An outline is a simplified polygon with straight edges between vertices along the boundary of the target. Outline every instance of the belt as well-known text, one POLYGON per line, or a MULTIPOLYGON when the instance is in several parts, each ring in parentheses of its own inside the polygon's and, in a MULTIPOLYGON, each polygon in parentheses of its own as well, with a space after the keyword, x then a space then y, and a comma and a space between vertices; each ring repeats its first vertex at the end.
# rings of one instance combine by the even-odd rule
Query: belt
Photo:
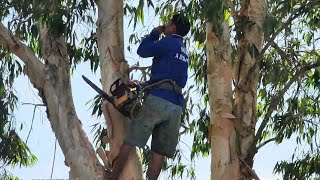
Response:
POLYGON ((162 82, 154 86, 153 88, 165 89, 174 90, 176 92, 181 94, 182 92, 182 88, 173 81, 164 81, 166 82, 162 82))

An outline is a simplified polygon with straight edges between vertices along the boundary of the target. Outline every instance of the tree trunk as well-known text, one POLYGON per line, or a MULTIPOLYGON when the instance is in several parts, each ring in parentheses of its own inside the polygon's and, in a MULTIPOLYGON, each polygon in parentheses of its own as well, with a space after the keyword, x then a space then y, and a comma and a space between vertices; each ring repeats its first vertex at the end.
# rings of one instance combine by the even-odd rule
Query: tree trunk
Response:
POLYGON ((211 117, 211 128, 210 126, 211 138, 212 162, 211 169, 212 173, 211 177, 216 180, 259 179, 251 168, 253 164, 253 158, 256 152, 256 146, 253 142, 255 133, 255 128, 257 120, 256 111, 257 90, 259 79, 259 67, 257 59, 262 48, 263 38, 263 25, 266 14, 266 2, 263 0, 242 0, 240 12, 236 17, 238 22, 245 25, 237 28, 243 28, 238 35, 243 35, 239 41, 238 46, 237 58, 233 73, 233 77, 235 82, 234 111, 232 108, 232 100, 233 96, 231 86, 232 77, 231 76, 231 53, 229 29, 226 21, 220 25, 220 32, 213 32, 213 24, 207 22, 207 48, 208 70, 208 81, 211 117), (236 119, 232 113, 235 112, 236 119))
MULTIPOLYGON (((97 34, 99 53, 101 73, 101 81, 104 91, 108 93, 110 85, 117 79, 121 77, 125 80, 128 80, 128 69, 129 67, 124 57, 123 22, 123 18, 124 14, 123 9, 123 0, 100 0, 96 2, 98 6, 98 11, 97 34)), ((108 131, 108 141, 110 148, 110 152, 108 155, 109 163, 112 164, 113 160, 118 156, 119 149, 123 142, 127 128, 130 124, 130 120, 117 111, 110 103, 106 103, 103 109, 104 116, 106 120, 108 131)), ((120 179, 137 180, 143 179, 142 172, 142 166, 137 151, 133 151, 130 155, 127 164, 124 169, 120 179)))
MULTIPOLYGON (((49 27, 44 26, 39 27, 40 33, 41 54, 46 64, 42 63, 30 48, 26 46, 16 37, 0 22, 0 45, 6 48, 20 58, 25 63, 24 71, 31 81, 35 88, 39 90, 39 95, 43 100, 47 107, 47 114, 53 130, 66 159, 66 163, 70 168, 70 178, 82 180, 97 180, 106 179, 104 168, 99 162, 92 146, 82 128, 81 123, 76 114, 71 91, 70 74, 70 66, 68 58, 66 42, 62 34, 56 32, 52 32, 49 27)), ((123 40, 123 1, 102 0, 97 2, 99 10, 98 27, 97 31, 99 50, 101 65, 101 80, 105 91, 108 92, 108 88, 113 81, 120 77, 128 80, 128 65, 124 59, 123 40)), ((129 124, 129 120, 124 117, 109 104, 104 109, 104 114, 107 121, 109 133, 111 152, 109 157, 111 162, 116 157, 123 140, 126 128, 129 124)), ((138 180, 142 179, 142 166, 137 152, 132 152, 123 174, 120 178, 123 179, 138 180)))
POLYGON ((91 144, 81 127, 81 123, 76 114, 72 97, 70 79, 70 67, 68 57, 66 44, 63 37, 52 33, 49 28, 42 26, 40 32, 41 53, 45 63, 44 65, 35 55, 30 48, 26 46, 17 38, 0 22, 0 44, 7 48, 9 52, 11 52, 18 56, 24 63, 24 72, 30 79, 35 88, 39 90, 39 95, 43 100, 47 107, 47 115, 53 130, 66 159, 66 163, 70 168, 70 179, 89 180, 87 179, 98 180, 105 179, 104 169, 99 162, 91 144))
POLYGON ((39 94, 43 101, 47 106, 47 115, 52 127, 52 129, 66 158, 66 162, 71 169, 71 178, 83 180, 91 179, 98 180, 104 179, 104 169, 100 164, 90 143, 81 127, 81 123, 76 114, 73 102, 71 91, 69 64, 66 45, 62 36, 56 37, 51 34, 49 29, 43 27, 40 33, 42 55, 46 63, 44 64, 35 56, 31 49, 26 46, 3 26, 3 24, 0 24, 0 44, 4 45, 8 50, 18 56, 24 63, 24 72, 30 79, 35 88, 39 89, 39 94))
POLYGON ((235 180, 240 179, 240 164, 237 153, 236 143, 235 118, 232 114, 232 94, 231 83, 232 79, 231 66, 231 51, 229 30, 227 22, 220 24, 222 32, 213 32, 213 23, 207 23, 206 28, 206 38, 207 40, 206 49, 208 72, 207 71, 209 93, 210 111, 210 117, 211 121, 209 129, 210 135, 212 157, 211 164, 211 180, 235 180))
POLYGON ((266 4, 265 0, 247 0, 242 2, 239 17, 245 25, 240 30, 243 34, 238 43, 237 62, 234 68, 235 92, 235 115, 240 120, 237 127, 239 146, 239 157, 243 160, 251 167, 253 166, 253 158, 257 151, 254 143, 255 132, 255 128, 257 121, 256 107, 257 99, 257 92, 259 80, 259 60, 257 59, 261 51, 264 39, 264 30, 263 26, 266 15, 266 4))
POLYGON ((70 75, 70 68, 67 51, 67 47, 63 36, 55 37, 50 31, 50 29, 42 28, 40 34, 42 54, 45 60, 45 75, 46 79, 44 85, 41 97, 42 97, 47 106, 47 114, 53 130, 66 159, 66 163, 70 168, 70 178, 75 179, 82 179, 80 180, 94 179, 99 180, 104 179, 104 170, 97 158, 93 148, 81 126, 81 123, 78 118, 75 111, 71 90, 70 75))

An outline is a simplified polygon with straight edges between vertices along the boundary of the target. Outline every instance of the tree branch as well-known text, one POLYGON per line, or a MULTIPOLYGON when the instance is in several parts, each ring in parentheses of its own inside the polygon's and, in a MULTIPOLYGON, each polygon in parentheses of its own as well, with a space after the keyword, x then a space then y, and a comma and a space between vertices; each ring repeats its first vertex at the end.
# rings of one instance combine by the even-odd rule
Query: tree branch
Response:
POLYGON ((278 53, 281 57, 281 59, 285 59, 289 57, 288 56, 278 45, 278 44, 275 43, 273 39, 272 41, 268 36, 266 39, 270 44, 278 53))
POLYGON ((265 45, 261 51, 259 56, 261 56, 257 59, 260 59, 261 62, 263 56, 266 51, 271 45, 272 43, 275 39, 289 24, 303 13, 304 12, 300 10, 303 8, 299 7, 301 8, 296 9, 292 12, 292 16, 284 23, 282 25, 275 33, 273 33, 271 37, 266 39, 269 39, 268 43, 265 45))
POLYGON ((180 132, 179 135, 180 136, 186 133, 190 128, 189 129, 186 125, 182 124, 181 125, 181 126, 183 129, 184 130, 180 132))
MULTIPOLYGON (((277 29, 277 30, 270 38, 271 41, 270 41, 266 44, 262 50, 261 50, 259 59, 262 60, 262 58, 267 49, 268 49, 274 40, 279 34, 281 32, 290 24, 291 24, 293 20, 294 20, 302 14, 305 13, 304 9, 309 8, 317 8, 318 6, 318 2, 316 1, 311 1, 311 2, 304 4, 302 4, 299 8, 295 9, 291 12, 290 11, 291 15, 286 22, 282 23, 281 27, 277 29)), ((277 11, 273 12, 270 14, 275 14, 277 11)))
POLYGON ((14 53, 17 56, 24 62, 25 66, 25 72, 28 76, 34 85, 40 88, 43 87, 45 81, 44 80, 44 76, 43 72, 44 68, 44 64, 37 58, 32 50, 24 44, 5 27, 1 21, 0 24, 0 44, 10 52, 14 53))
POLYGON ((26 144, 27 144, 29 137, 33 128, 33 126, 35 115, 36 108, 39 106, 47 106, 45 104, 41 104, 27 103, 22 103, 22 105, 34 105, 33 114, 31 124, 31 126, 28 133, 26 140, 26 144))
POLYGON ((278 139, 278 137, 273 137, 275 138, 271 138, 267 140, 260 144, 259 145, 258 147, 257 145, 257 150, 258 150, 267 144, 278 139))
MULTIPOLYGON (((255 144, 261 139, 262 133, 267 124, 272 113, 278 104, 280 100, 280 99, 293 83, 298 80, 301 75, 310 70, 316 67, 320 66, 320 60, 318 59, 316 63, 308 65, 299 70, 290 80, 284 88, 279 92, 277 96, 276 96, 272 99, 264 119, 263 120, 258 130, 253 144, 255 144)), ((303 9, 306 8, 307 5, 311 7, 315 4, 311 3, 309 4, 301 5, 300 7, 294 10, 293 11, 287 21, 284 23, 282 25, 270 38, 267 38, 268 42, 261 51, 257 63, 261 61, 263 56, 266 51, 274 42, 274 40, 279 34, 284 29, 294 20, 298 17, 303 13, 304 13, 303 9)))
POLYGON ((274 110, 277 106, 281 98, 284 94, 290 87, 293 83, 299 79, 301 75, 308 71, 312 69, 320 66, 320 59, 318 59, 318 61, 313 64, 308 64, 310 65, 305 66, 296 72, 296 73, 290 80, 281 90, 278 94, 277 96, 273 97, 273 99, 272 99, 266 114, 258 130, 253 144, 255 144, 261 139, 263 131, 269 121, 271 115, 274 110))
POLYGON ((137 66, 133 66, 131 67, 130 67, 128 71, 129 73, 133 71, 134 70, 140 70, 143 76, 144 80, 148 79, 147 78, 147 75, 149 75, 146 70, 152 66, 143 67, 137 66))
POLYGON ((22 105, 32 105, 36 107, 41 106, 47 106, 45 104, 41 104, 27 103, 22 103, 22 105))

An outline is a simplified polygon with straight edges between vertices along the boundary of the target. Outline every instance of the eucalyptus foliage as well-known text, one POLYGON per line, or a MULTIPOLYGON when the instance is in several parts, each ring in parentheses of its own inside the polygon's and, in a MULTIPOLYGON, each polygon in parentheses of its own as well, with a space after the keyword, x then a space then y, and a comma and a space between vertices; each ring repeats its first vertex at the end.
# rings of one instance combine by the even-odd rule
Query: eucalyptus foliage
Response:
POLYGON ((15 117, 12 115, 16 107, 18 99, 14 92, 13 85, 14 79, 22 72, 22 68, 19 61, 13 59, 11 54, 6 52, 2 49, 0 49, 0 58, 2 59, 0 62, 0 163, 2 168, 9 165, 13 167, 18 166, 30 166, 34 164, 37 160, 35 156, 30 151, 28 147, 24 141, 20 139, 17 131, 23 129, 23 123, 18 128, 15 121, 15 117))

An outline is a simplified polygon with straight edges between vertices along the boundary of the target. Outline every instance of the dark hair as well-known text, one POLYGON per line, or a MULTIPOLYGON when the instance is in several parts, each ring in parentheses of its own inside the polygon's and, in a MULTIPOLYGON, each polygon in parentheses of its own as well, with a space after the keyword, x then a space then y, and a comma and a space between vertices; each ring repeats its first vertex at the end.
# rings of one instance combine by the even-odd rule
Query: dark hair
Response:
POLYGON ((181 13, 179 14, 177 14, 173 15, 172 19, 171 19, 173 24, 176 25, 176 33, 181 36, 184 36, 189 32, 190 28, 190 24, 188 19, 181 13))

